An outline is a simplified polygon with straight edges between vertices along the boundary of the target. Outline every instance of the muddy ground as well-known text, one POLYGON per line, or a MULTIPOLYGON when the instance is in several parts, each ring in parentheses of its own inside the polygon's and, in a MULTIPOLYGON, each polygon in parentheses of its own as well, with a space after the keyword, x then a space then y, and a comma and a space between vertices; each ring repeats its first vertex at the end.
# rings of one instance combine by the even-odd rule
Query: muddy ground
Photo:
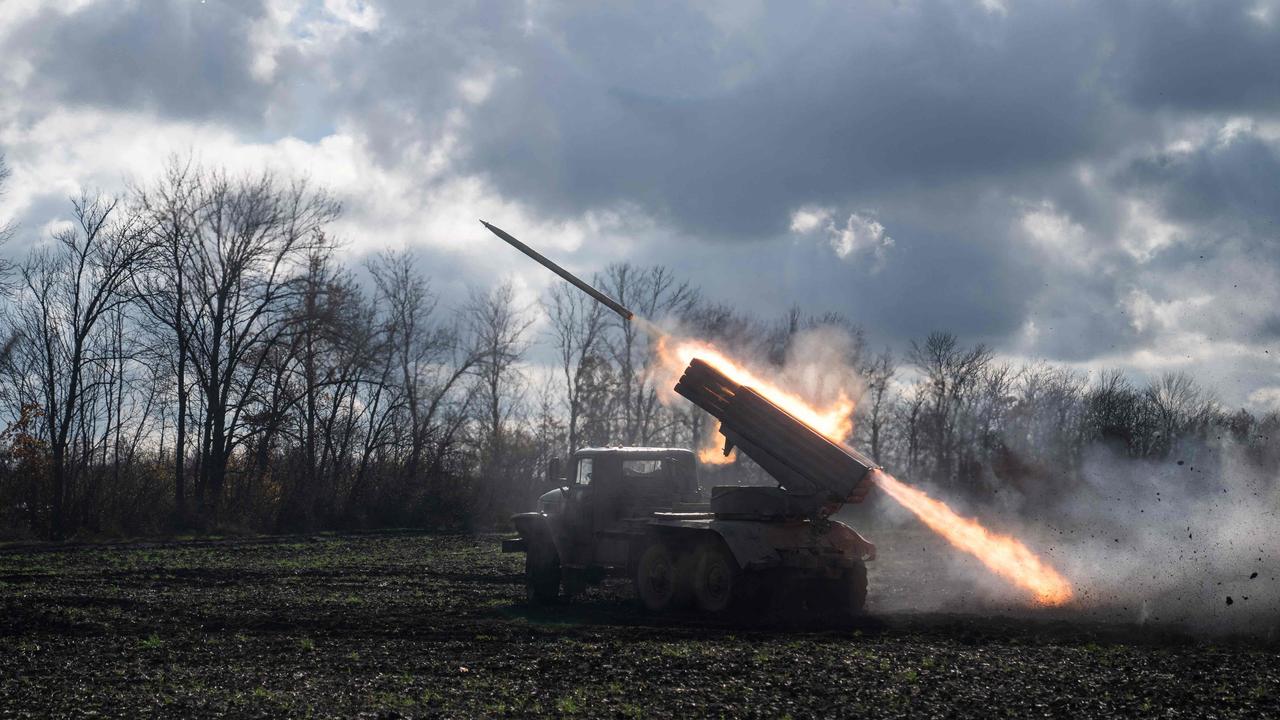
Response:
POLYGON ((994 607, 975 612, 972 603, 948 606, 946 586, 927 612, 903 612, 905 598, 938 578, 921 559, 935 556, 914 537, 877 537, 883 553, 871 571, 870 617, 853 627, 781 627, 751 620, 709 623, 692 617, 656 619, 636 611, 625 583, 608 584, 573 605, 537 610, 525 605, 519 557, 500 554, 498 538, 388 534, 382 535, 128 544, 109 546, 0 548, 0 717, 86 716, 532 716, 663 717, 674 716, 1042 717, 1046 716, 1259 717, 1280 715, 1280 650, 1268 630, 1242 638, 1189 632, 1182 628, 994 607))

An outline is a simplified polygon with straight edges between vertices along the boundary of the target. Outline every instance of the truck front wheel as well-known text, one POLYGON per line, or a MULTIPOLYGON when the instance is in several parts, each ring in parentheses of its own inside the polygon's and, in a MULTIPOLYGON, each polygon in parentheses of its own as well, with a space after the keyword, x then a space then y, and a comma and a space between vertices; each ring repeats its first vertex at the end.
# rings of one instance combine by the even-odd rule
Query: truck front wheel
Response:
POLYGON ((558 597, 561 578, 561 570, 558 554, 553 544, 547 538, 531 538, 526 551, 525 568, 526 589, 528 601, 533 604, 550 604, 555 602, 558 597))

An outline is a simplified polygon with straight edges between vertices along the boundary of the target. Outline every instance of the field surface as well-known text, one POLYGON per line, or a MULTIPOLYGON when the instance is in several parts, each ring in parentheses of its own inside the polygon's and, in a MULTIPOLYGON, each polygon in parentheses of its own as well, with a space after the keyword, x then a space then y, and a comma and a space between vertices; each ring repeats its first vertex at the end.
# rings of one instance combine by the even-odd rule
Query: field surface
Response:
POLYGON ((611 717, 993 717, 1141 716, 1146 717, 1263 717, 1280 715, 1280 650, 1264 635, 1254 640, 1201 637, 1180 631, 1023 612, 973 614, 940 608, 924 612, 893 611, 894 599, 929 581, 927 569, 885 551, 871 571, 871 615, 855 627, 781 627, 749 621, 708 623, 692 617, 653 618, 636 611, 626 584, 610 583, 571 605, 535 610, 524 603, 520 556, 501 555, 497 537, 370 535, 47 548, 0 548, 0 716, 256 717, 359 716, 522 717, 536 715, 611 717))

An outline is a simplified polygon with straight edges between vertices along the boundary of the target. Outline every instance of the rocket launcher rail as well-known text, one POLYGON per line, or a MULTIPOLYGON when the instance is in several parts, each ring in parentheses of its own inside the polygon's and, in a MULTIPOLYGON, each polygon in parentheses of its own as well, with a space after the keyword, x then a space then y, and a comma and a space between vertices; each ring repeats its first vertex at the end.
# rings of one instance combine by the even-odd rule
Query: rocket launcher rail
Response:
POLYGON ((718 419, 726 441, 725 452, 736 447, 758 464, 776 480, 789 502, 797 501, 807 509, 799 514, 825 516, 846 502, 861 502, 870 486, 869 471, 879 466, 863 454, 842 444, 833 442, 747 386, 736 383, 704 361, 693 359, 675 387, 675 391, 718 419))

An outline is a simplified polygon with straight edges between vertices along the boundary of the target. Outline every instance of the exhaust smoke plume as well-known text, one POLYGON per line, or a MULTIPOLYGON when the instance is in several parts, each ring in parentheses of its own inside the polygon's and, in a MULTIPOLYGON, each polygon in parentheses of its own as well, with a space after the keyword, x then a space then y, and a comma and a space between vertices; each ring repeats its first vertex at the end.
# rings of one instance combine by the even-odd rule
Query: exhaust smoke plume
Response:
POLYGON ((1280 482, 1264 474, 1233 441, 1225 440, 1186 447, 1167 461, 1132 460, 1102 445, 1088 449, 1081 474, 1084 485, 1052 506, 1068 567, 1084 588, 1086 601, 1123 619, 1139 622, 1175 623, 1223 631, 1275 634, 1280 606, 1280 482))

